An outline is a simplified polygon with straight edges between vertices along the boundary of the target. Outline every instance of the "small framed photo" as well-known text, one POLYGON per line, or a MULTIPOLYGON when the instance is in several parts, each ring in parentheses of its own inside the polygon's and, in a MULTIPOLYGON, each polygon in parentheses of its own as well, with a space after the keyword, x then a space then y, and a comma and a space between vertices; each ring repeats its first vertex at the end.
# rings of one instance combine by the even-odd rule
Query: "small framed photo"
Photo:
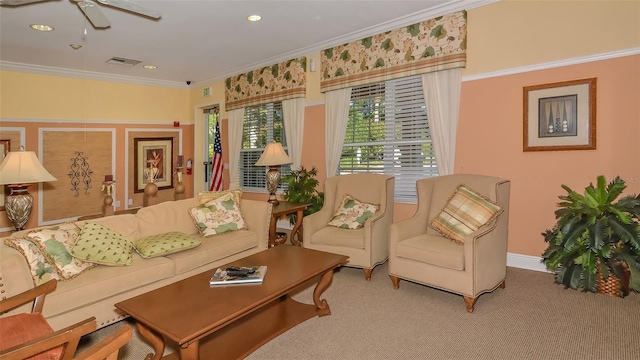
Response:
POLYGON ((135 181, 134 192, 136 193, 143 192, 149 177, 152 177, 154 182, 158 187, 158 189, 165 189, 173 187, 173 138, 134 138, 134 177, 135 181))
POLYGON ((539 85, 524 87, 523 96, 523 151, 596 150, 596 78, 584 79, 539 85))

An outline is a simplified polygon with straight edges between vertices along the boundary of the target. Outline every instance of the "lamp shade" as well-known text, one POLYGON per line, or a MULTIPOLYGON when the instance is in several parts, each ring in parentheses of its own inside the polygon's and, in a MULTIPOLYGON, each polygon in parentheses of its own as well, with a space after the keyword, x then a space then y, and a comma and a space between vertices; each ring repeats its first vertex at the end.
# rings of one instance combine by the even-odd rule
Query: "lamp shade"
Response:
POLYGON ((273 166, 287 164, 291 164, 292 161, 284 150, 281 143, 273 142, 267 145, 262 154, 260 158, 255 165, 258 166, 273 166))
POLYGON ((41 182, 56 181, 57 179, 48 172, 42 165, 33 151, 15 151, 13 152, 9 152, 0 165, 0 185, 37 183, 41 182))

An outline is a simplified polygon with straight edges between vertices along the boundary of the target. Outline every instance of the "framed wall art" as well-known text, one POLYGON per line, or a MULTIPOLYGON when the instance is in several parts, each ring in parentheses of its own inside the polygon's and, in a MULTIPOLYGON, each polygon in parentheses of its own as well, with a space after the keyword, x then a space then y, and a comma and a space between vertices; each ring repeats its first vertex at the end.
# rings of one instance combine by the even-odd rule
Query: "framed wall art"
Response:
MULTIPOLYGON (((10 150, 10 140, 0 139, 0 163, 2 162, 10 150)), ((0 185, 0 211, 5 210, 4 204, 5 202, 5 192, 9 189, 4 186, 5 185, 0 185)))
POLYGON ((147 182, 144 176, 151 174, 158 189, 165 189, 173 187, 173 160, 173 138, 134 138, 134 178, 135 184, 134 189, 134 193, 143 192, 147 182))
POLYGON ((523 96, 523 151, 596 150, 596 78, 583 79, 524 87, 523 96))

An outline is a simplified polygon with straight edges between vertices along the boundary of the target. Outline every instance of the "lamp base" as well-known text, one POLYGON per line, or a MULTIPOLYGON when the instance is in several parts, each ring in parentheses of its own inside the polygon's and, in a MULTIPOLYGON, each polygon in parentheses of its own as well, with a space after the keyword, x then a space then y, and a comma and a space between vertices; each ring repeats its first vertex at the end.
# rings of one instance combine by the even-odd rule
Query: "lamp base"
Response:
POLYGON ((12 192, 5 199, 5 207, 7 215, 9 219, 17 231, 22 230, 27 222, 31 213, 33 204, 33 197, 27 191, 28 185, 22 184, 24 185, 8 185, 12 192))
POLYGON ((280 172, 277 166, 270 166, 268 171, 266 175, 266 186, 269 193, 269 197, 268 202, 274 205, 280 204, 276 197, 276 193, 280 180, 280 172))

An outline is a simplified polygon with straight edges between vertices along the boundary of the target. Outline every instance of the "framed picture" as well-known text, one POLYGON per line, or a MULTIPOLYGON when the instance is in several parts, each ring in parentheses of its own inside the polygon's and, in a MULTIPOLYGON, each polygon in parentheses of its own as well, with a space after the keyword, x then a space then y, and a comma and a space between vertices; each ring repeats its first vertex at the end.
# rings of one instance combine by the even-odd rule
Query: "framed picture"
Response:
POLYGON ((592 150, 596 150, 596 78, 584 79, 524 87, 523 98, 524 102, 523 111, 523 151, 592 150))
MULTIPOLYGON (((0 139, 0 163, 2 162, 8 153, 10 149, 10 140, 8 140, 0 139)), ((4 204, 5 198, 5 192, 7 189, 4 185, 0 185, 0 211, 1 211, 5 210, 4 204)))
POLYGON ((134 138, 134 178, 135 180, 134 193, 143 192, 147 182, 144 175, 155 177, 154 181, 159 189, 173 188, 173 160, 173 138, 134 138))

